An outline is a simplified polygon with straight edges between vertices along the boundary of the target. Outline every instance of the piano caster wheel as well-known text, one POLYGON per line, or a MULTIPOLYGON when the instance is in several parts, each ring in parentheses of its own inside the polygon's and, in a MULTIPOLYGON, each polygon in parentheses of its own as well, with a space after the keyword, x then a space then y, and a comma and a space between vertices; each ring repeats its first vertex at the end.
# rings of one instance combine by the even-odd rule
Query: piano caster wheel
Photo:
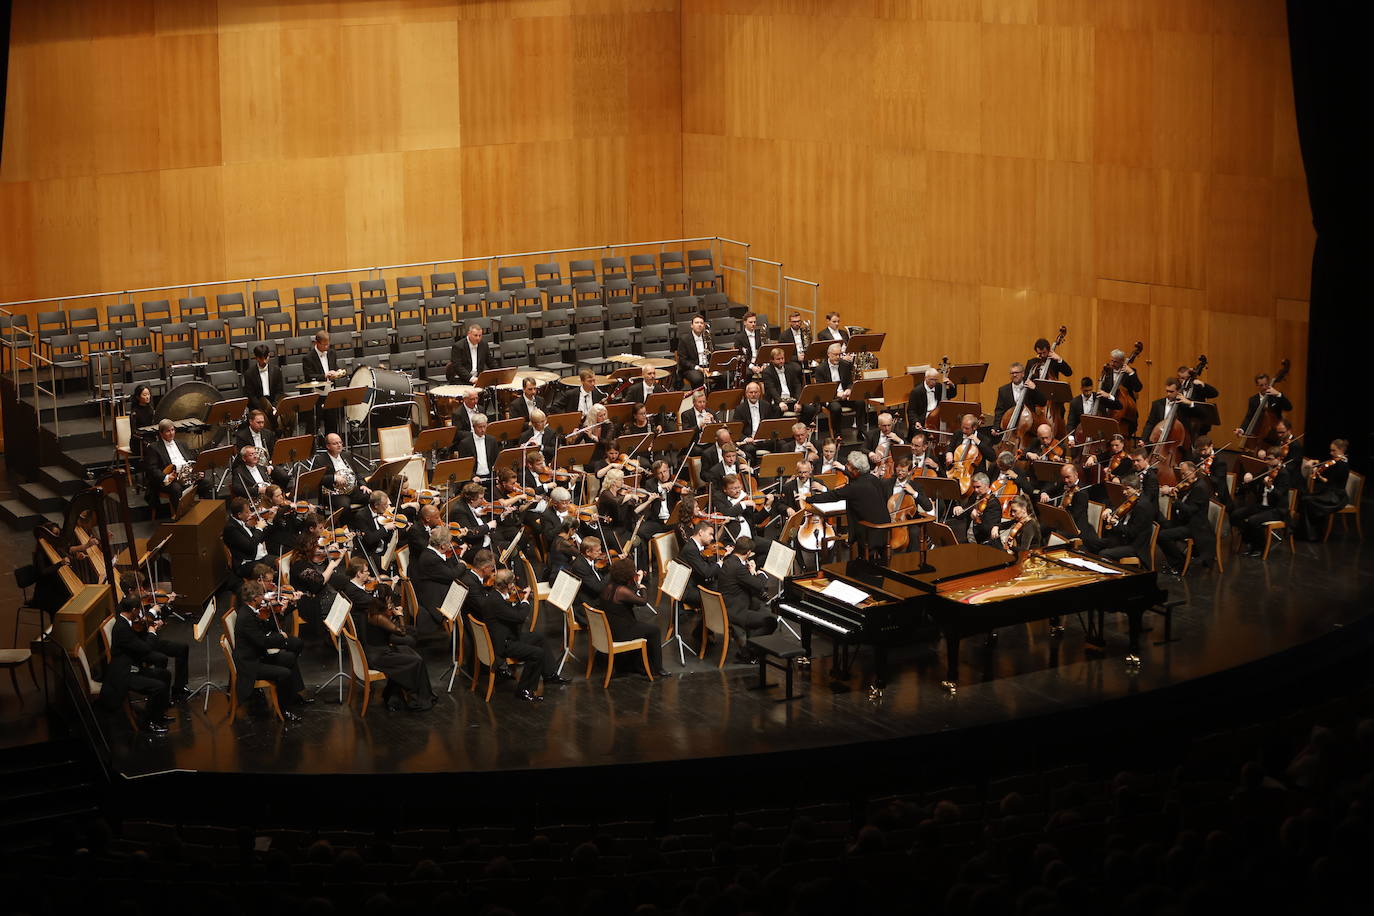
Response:
POLYGON ((984 648, 993 648, 997 646, 997 632, 994 631, 987 634, 984 644, 984 648))
POLYGON ((1050 626, 1049 635, 1053 638, 1061 638, 1065 631, 1065 627, 1061 625, 1050 626))
POLYGON ((1141 667, 1141 660, 1139 656, 1132 653, 1127 655, 1125 658, 1125 662, 1126 666, 1129 671, 1138 671, 1141 667))
POLYGON ((954 696, 957 692, 957 685, 955 682, 948 680, 941 681, 941 686, 948 696, 954 696))
POLYGON ((884 695, 884 689, 875 684, 869 686, 868 693, 869 700, 881 700, 884 695))
POLYGON ((811 664, 809 657, 803 656, 798 656, 794 661, 797 668, 809 668, 811 664))

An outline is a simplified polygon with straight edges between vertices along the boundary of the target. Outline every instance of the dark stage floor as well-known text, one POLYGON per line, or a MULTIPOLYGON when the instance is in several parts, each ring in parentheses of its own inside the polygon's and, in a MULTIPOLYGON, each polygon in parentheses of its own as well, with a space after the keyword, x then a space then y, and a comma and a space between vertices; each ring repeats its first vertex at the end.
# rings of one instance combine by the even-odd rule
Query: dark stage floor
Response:
MULTIPOLYGON (((752 692, 757 669, 733 663, 720 670, 689 657, 685 671, 672 659, 673 678, 650 683, 640 673, 617 676, 606 690, 570 662, 574 684, 548 690, 546 701, 536 705, 515 700, 511 682, 500 682, 489 706, 467 690, 463 679, 429 713, 391 712, 375 703, 364 721, 353 708, 338 705, 336 686, 325 691, 297 725, 246 717, 230 723, 227 700, 216 693, 206 714, 199 702, 177 713, 178 722, 164 738, 137 737, 121 726, 109 730, 117 768, 132 776, 168 770, 323 773, 370 773, 511 770, 592 766, 758 754, 937 733, 1052 713, 1171 686, 1282 652, 1349 623, 1374 608, 1374 550, 1348 541, 1275 552, 1267 565, 1236 558, 1224 574, 1194 574, 1186 582, 1168 581, 1171 594, 1188 600, 1174 615, 1175 643, 1145 646, 1141 671, 1131 674, 1125 669, 1125 618, 1109 623, 1106 655, 1086 655, 1082 631, 1072 617, 1063 640, 1050 640, 1044 624, 1002 630, 996 649, 986 650, 978 640, 965 641, 963 683, 956 697, 946 696, 939 686, 943 666, 932 644, 898 653, 896 673, 881 701, 869 700, 867 659, 862 655, 849 682, 831 682, 829 659, 818 659, 799 686, 800 700, 778 704, 781 688, 752 692)), ((335 656, 317 643, 307 653, 304 670, 307 684, 323 683, 335 669, 335 656)), ((438 649, 429 668, 437 685, 447 663, 438 649)), ((203 647, 192 647, 193 684, 198 683, 203 647)), ((212 657, 212 677, 223 676, 218 651, 212 657)), ((1162 622, 1156 618, 1150 640, 1162 636, 1162 622)))

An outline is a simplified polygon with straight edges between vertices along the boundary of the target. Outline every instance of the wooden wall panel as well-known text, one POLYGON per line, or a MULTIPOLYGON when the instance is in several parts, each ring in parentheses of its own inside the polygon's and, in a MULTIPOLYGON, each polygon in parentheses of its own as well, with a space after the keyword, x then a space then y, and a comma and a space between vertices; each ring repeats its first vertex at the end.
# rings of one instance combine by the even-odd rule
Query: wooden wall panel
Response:
POLYGON ((138 0, 116 4, 79 0, 22 0, 16 3, 0 197, 0 225, 14 241, 0 257, 0 296, 5 300, 501 253, 518 248, 548 248, 679 236, 683 209, 681 15, 677 0, 564 0, 478 3, 448 0, 138 0))

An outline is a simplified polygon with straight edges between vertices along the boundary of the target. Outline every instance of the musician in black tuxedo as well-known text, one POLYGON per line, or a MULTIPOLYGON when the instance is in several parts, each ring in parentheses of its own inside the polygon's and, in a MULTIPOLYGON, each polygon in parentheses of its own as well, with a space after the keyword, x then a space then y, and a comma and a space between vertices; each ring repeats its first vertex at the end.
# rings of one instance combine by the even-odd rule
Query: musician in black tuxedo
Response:
POLYGON ((809 501, 814 505, 845 501, 851 542, 871 552, 885 551, 888 539, 887 531, 879 529, 871 529, 860 524, 865 521, 882 524, 891 521, 886 501, 883 482, 871 473, 868 457, 861 451, 856 450, 847 455, 845 473, 849 479, 848 483, 829 491, 812 495, 809 501))
MULTIPOLYGON (((645 404, 649 396, 662 390, 660 379, 667 374, 646 365, 643 371, 643 376, 637 380, 627 389, 623 401, 630 403, 645 404)), ((654 419, 654 423, 667 427, 666 418, 666 411, 661 410, 658 417, 654 419)))
MULTIPOLYGON (((101 684, 100 705, 110 711, 118 710, 131 692, 143 694, 147 699, 142 730, 154 734, 164 734, 171 719, 164 715, 170 703, 170 676, 165 667, 155 664, 156 652, 142 634, 133 630, 133 622, 140 612, 140 601, 135 595, 129 595, 120 602, 111 631, 110 640, 111 657, 105 667, 101 684)), ((178 664, 178 675, 185 664, 182 659, 178 664)))
MULTIPOLYGON (((167 475, 166 469, 170 467, 177 471, 186 464, 196 462, 197 452, 179 444, 175 437, 176 430, 173 421, 165 419, 158 423, 158 437, 144 446, 144 470, 148 501, 156 516, 157 497, 160 492, 168 497, 170 513, 173 516, 183 494, 183 487, 175 472, 167 475)), ((208 488, 197 486, 204 496, 208 488)))
POLYGON ((252 350, 252 362, 242 374, 243 390, 251 408, 262 412, 270 421, 272 426, 276 427, 276 413, 275 402, 285 396, 284 378, 280 369, 270 358, 271 350, 266 344, 259 343, 252 350))
MULTIPOLYGON (((760 374, 766 398, 777 407, 781 414, 796 414, 798 409, 797 399, 804 386, 801 364, 788 361, 786 351, 781 347, 774 347, 769 354, 769 363, 760 374)), ((814 407, 810 412, 814 415, 814 407)))
POLYGON ((745 492, 742 478, 736 474, 726 474, 721 481, 721 493, 712 503, 713 511, 731 518, 719 531, 723 543, 733 544, 742 538, 750 538, 754 546, 765 556, 771 548, 771 540, 765 536, 765 530, 772 525, 771 505, 776 496, 769 494, 762 505, 758 504, 750 494, 745 492))
POLYGON ((688 389, 700 388, 704 385, 710 355, 713 349, 710 331, 703 316, 697 315, 692 318, 689 328, 679 335, 677 349, 678 370, 681 387, 688 389))
MULTIPOLYGON (((226 521, 223 531, 223 540, 230 552, 230 571, 244 581, 251 578, 250 570, 253 564, 267 559, 266 532, 255 524, 256 519, 251 502, 243 497, 237 496, 229 500, 227 508, 229 517, 226 521)), ((233 581, 229 587, 236 588, 238 583, 233 581)))
POLYGON ((1175 497, 1170 518, 1166 520, 1161 519, 1162 526, 1158 543, 1166 561, 1165 571, 1180 571, 1183 565, 1186 539, 1193 539, 1193 561, 1209 567, 1215 552, 1215 538, 1214 529, 1209 520, 1208 508, 1213 494, 1211 478, 1197 472, 1197 465, 1190 461, 1181 461, 1176 470, 1180 486, 1185 487, 1183 494, 1179 496, 1177 487, 1163 487, 1160 492, 1175 497))
POLYGON ((953 383, 945 380, 938 369, 928 368, 925 372, 921 383, 914 386, 908 397, 907 404, 907 422, 910 429, 914 430, 924 425, 929 415, 941 401, 954 399, 957 394, 957 388, 953 383))
MULTIPOLYGON (((1099 539, 1090 531, 1084 533, 1084 546, 1108 560, 1117 560, 1135 556, 1143 566, 1148 567, 1151 562, 1150 545, 1154 524, 1158 518, 1158 504, 1141 495, 1123 518, 1117 518, 1114 514, 1115 507, 1108 507, 1113 514, 1103 519, 1103 534, 1099 539)), ((1141 482, 1138 475, 1131 474, 1121 480, 1127 491, 1127 495, 1138 494, 1141 482)))
POLYGON ((1077 440, 1082 441, 1084 436, 1076 434, 1083 416, 1102 416, 1111 410, 1119 409, 1121 405, 1119 401, 1112 397, 1104 390, 1098 388, 1090 377, 1085 376, 1080 379, 1080 394, 1075 396, 1070 403, 1068 415, 1067 429, 1074 433, 1077 440))
POLYGON ((563 685, 570 682, 557 673, 557 664, 551 647, 542 635, 530 632, 527 624, 531 608, 529 601, 518 589, 512 570, 500 569, 491 574, 492 586, 478 593, 471 612, 486 625, 497 658, 511 658, 523 663, 516 689, 517 697, 531 702, 543 699, 534 693, 541 681, 546 685, 563 685))
POLYGON ((1148 438, 1156 426, 1162 422, 1171 402, 1174 406, 1174 417, 1187 428, 1194 401, 1181 396, 1177 381, 1169 378, 1164 385, 1164 397, 1153 400, 1141 436, 1148 438))
POLYGON ((586 615, 582 606, 584 602, 594 607, 599 607, 599 599, 607 580, 605 571, 597 568, 597 564, 607 562, 603 552, 601 540, 597 537, 585 537, 579 546, 577 555, 572 558, 567 570, 579 580, 579 590, 573 611, 575 619, 582 624, 586 624, 586 615))
POLYGON ((757 457, 758 447, 771 448, 772 438, 755 443, 754 434, 761 422, 780 417, 780 412, 774 405, 764 398, 762 384, 757 380, 752 380, 745 385, 744 397, 734 409, 730 417, 730 421, 743 423, 740 445, 751 462, 757 457))
POLYGON ((1293 409, 1291 401, 1281 392, 1272 385, 1270 376, 1266 373, 1260 373, 1253 378, 1258 391, 1249 398, 1243 420, 1235 430, 1236 436, 1244 436, 1249 428, 1259 429, 1260 421, 1255 415, 1261 411, 1271 415, 1275 421, 1282 419, 1285 414, 1293 409))
POLYGON ((752 658, 746 648, 748 636, 766 635, 776 630, 779 621, 767 608, 768 576, 757 567, 755 559, 755 542, 748 536, 737 539, 731 554, 723 559, 717 578, 717 585, 728 613, 732 632, 732 639, 736 646, 736 659, 748 663, 752 658))
POLYGON ((484 341, 484 330, 481 325, 474 322, 467 325, 465 337, 455 341, 451 348, 450 359, 446 367, 446 378, 449 383, 472 385, 481 372, 499 367, 489 345, 484 341))
POLYGON ((1308 460, 1311 471, 1311 492, 1300 493, 1296 507, 1300 523, 1294 533, 1301 539, 1316 541, 1322 538, 1333 515, 1347 505, 1350 498, 1347 485, 1350 471, 1347 457, 1348 439, 1334 439, 1329 446, 1329 461, 1308 460))
POLYGON ((865 451, 869 453, 871 462, 880 443, 886 442, 888 447, 885 451, 889 451, 892 445, 906 445, 895 417, 889 412, 884 411, 878 414, 876 428, 869 430, 861 441, 865 451))
MULTIPOLYGON (((1128 363, 1126 353, 1119 349, 1113 349, 1110 353, 1109 361, 1103 368, 1098 387, 1119 400, 1121 392, 1128 392, 1137 400, 1143 385, 1133 365, 1128 363)), ((1129 428, 1128 434, 1134 436, 1135 428, 1129 428)))
POLYGON ((417 602, 417 632, 421 635, 440 633, 445 629, 446 619, 439 609, 452 584, 461 580, 467 568, 454 554, 449 528, 440 525, 430 530, 428 546, 412 555, 409 568, 409 576, 417 602))
POLYGON ((850 336, 848 329, 843 325, 840 315, 837 311, 831 311, 824 316, 826 324, 817 334, 815 338, 817 341, 832 340, 847 344, 850 336))
POLYGON ((522 387, 521 394, 508 404, 507 417, 512 419, 519 418, 527 420, 533 411, 547 411, 549 402, 538 394, 538 383, 532 377, 524 377, 521 382, 522 387))
POLYGON ((694 456, 701 456, 706 447, 700 443, 700 430, 710 424, 723 421, 721 417, 717 417, 706 407, 706 395, 704 390, 698 390, 693 395, 690 406, 682 412, 679 418, 678 425, 680 431, 690 430, 697 434, 693 437, 690 453, 694 456))
POLYGON ((579 387, 566 389, 556 400, 555 413, 579 412, 585 418, 593 405, 603 402, 607 395, 596 386, 596 374, 587 368, 579 371, 579 387))
POLYGON ((483 412, 479 405, 480 391, 475 389, 466 393, 458 404, 453 407, 451 413, 452 424, 457 430, 456 436, 461 436, 472 431, 472 418, 483 412))
POLYGON ((799 312, 794 311, 788 317, 787 327, 775 329, 775 338, 786 352, 787 361, 794 363, 800 368, 805 360, 806 349, 812 342, 812 335, 809 320, 804 320, 799 312))
POLYGON ((765 355, 768 348, 766 336, 758 327, 758 316, 751 310, 743 316, 741 329, 736 334, 733 343, 735 348, 741 350, 745 357, 744 367, 739 377, 741 382, 754 378, 763 367, 767 359, 765 355))
POLYGON ((867 406, 850 398, 853 381, 853 369, 852 362, 843 358, 840 344, 832 343, 827 352, 827 359, 816 367, 814 377, 816 383, 838 382, 838 386, 835 398, 827 405, 832 435, 839 438, 842 420, 842 408, 848 406, 853 409, 856 425, 856 431, 860 439, 865 435, 867 424, 867 406))
POLYGON ((656 460, 650 467, 650 474, 641 482, 641 486, 650 493, 650 497, 640 502, 634 507, 632 520, 644 519, 640 532, 640 538, 646 542, 650 541, 654 536, 670 530, 669 520, 683 494, 684 485, 679 484, 673 477, 674 468, 663 460, 656 460))
MULTIPOLYGON (((1081 486, 1079 471, 1075 464, 1066 462, 1059 467, 1060 479, 1056 481, 1047 483, 1040 489, 1038 498, 1040 502, 1054 504, 1070 515, 1080 535, 1091 528, 1087 512, 1090 499, 1088 488, 1081 486)), ((1069 534, 1063 533, 1066 538, 1069 534)))
POLYGON ((955 464, 957 458, 960 463, 970 454, 969 450, 976 449, 979 454, 979 459, 973 470, 986 472, 995 466, 997 455, 996 448, 991 436, 985 431, 978 428, 978 418, 971 414, 966 414, 961 419, 960 432, 949 439, 944 457, 947 470, 955 464))
POLYGON ((491 546, 491 532, 496 528, 489 509, 479 512, 478 503, 482 502, 486 492, 482 486, 476 483, 468 482, 461 488, 458 501, 449 509, 451 521, 457 522, 465 533, 457 540, 472 550, 491 546))
POLYGON ((1018 362, 1013 362, 1009 369, 1010 382, 999 387, 994 414, 994 422, 1001 423, 1005 414, 1015 406, 1017 394, 1021 395, 1024 409, 1028 411, 1044 404, 1046 399, 1036 388, 1035 382, 1025 377, 1024 366, 1018 362))
POLYGON ((342 367, 339 356, 330 346, 330 338, 328 332, 322 329, 315 333, 311 347, 302 358, 302 369, 306 381, 333 381, 343 378, 346 374, 346 369, 342 367))
MULTIPOLYGON (((390 509, 390 502, 388 494, 379 490, 371 493, 368 499, 368 505, 355 513, 353 525, 364 551, 375 567, 397 537, 396 527, 393 521, 388 521, 386 517, 390 509)), ((377 572, 386 572, 379 568, 377 572)))
POLYGON ((1003 520, 1002 503, 997 497, 991 495, 992 484, 987 474, 979 472, 973 475, 970 492, 955 503, 950 510, 948 524, 955 534, 958 541, 985 544, 991 543, 1003 520))
MULTIPOLYGON (((300 696, 304 686, 298 662, 303 646, 302 640, 282 634, 270 612, 265 620, 258 614, 264 603, 264 593, 261 584, 251 581, 244 583, 239 593, 239 606, 236 618, 233 653, 236 667, 238 700, 242 703, 253 698, 255 683, 259 680, 268 680, 275 684, 279 703, 283 707, 313 702, 300 696)), ((282 714, 287 721, 299 721, 300 717, 290 709, 282 708, 282 714)))
POLYGON ((521 433, 517 444, 523 446, 533 441, 547 464, 552 464, 559 444, 559 437, 552 429, 547 426, 547 415, 541 410, 534 410, 529 417, 529 424, 521 433))
POLYGON ((704 556, 702 551, 715 542, 715 530, 711 524, 703 521, 695 524, 690 535, 684 542, 676 559, 692 570, 683 595, 683 603, 697 609, 701 606, 700 588, 705 587, 714 590, 719 570, 719 566, 715 559, 704 556))
POLYGON ((254 446, 246 445, 241 447, 232 468, 231 479, 231 489, 234 495, 250 498, 255 501, 265 495, 268 487, 275 485, 280 487, 280 483, 274 484, 275 475, 272 469, 261 461, 262 452, 254 446))
MULTIPOLYGON (((268 428, 269 414, 256 409, 250 412, 247 421, 241 425, 235 434, 233 443, 240 452, 244 446, 252 445, 262 451, 260 464, 265 468, 270 465, 274 447, 278 437, 268 428)), ((288 469, 284 467, 270 467, 271 480, 284 488, 289 486, 290 476, 288 469)))
POLYGON ((494 463, 500 451, 500 445, 495 439, 487 435, 487 417, 481 413, 473 416, 473 428, 471 433, 459 435, 456 451, 457 457, 470 457, 475 458, 474 477, 486 481, 494 472, 494 463))

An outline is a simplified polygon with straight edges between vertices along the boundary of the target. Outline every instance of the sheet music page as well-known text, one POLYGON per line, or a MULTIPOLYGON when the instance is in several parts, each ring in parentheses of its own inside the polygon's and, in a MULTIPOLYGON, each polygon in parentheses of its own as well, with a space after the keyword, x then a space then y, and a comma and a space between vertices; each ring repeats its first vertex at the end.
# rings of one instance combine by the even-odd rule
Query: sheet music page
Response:
POLYGON ((662 586, 663 591, 675 600, 681 600, 690 579, 691 571, 689 567, 675 560, 667 565, 662 586))
POLYGON ((1123 571, 1109 567, 1075 556, 1068 555, 1055 557, 1058 562, 1075 567, 1106 575, 1121 575, 1123 571))
POLYGON ((833 580, 822 590, 822 594, 857 607, 864 601, 871 597, 869 594, 840 580, 833 580))
POLYGON ((459 582, 452 582, 449 587, 447 592, 439 607, 440 612, 451 622, 456 620, 468 594, 468 589, 459 582))
POLYGON ((345 619, 351 608, 351 603, 340 594, 336 594, 330 610, 325 620, 325 625, 336 638, 340 633, 345 619))
POLYGON ((193 639, 198 642, 202 640, 213 619, 216 608, 215 598, 212 596, 207 602, 203 613, 194 626, 193 631, 193 639))
POLYGON ((791 574, 795 553, 793 549, 775 540, 771 545, 768 555, 763 567, 764 572, 775 579, 782 580, 791 574))
POLYGON ((574 609, 577 594, 581 584, 580 580, 565 569, 560 571, 550 590, 548 601, 555 606, 561 609, 574 609))

